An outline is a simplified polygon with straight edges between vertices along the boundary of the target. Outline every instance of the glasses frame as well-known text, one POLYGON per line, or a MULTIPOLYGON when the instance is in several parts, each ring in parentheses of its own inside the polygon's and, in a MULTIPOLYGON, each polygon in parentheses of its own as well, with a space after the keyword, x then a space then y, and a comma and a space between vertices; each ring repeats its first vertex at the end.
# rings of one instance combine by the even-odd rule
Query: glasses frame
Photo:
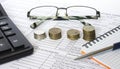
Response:
MULTIPOLYGON (((81 23, 84 25, 86 25, 86 23, 84 21, 83 22, 81 21, 82 19, 98 19, 100 17, 100 12, 94 8, 92 7, 89 7, 89 6, 70 6, 66 8, 60 7, 60 8, 55 6, 38 6, 31 9, 27 13, 27 17, 31 19, 41 20, 40 21, 35 22, 29 26, 30 26, 32 29, 35 29, 36 27, 39 26, 41 23, 44 23, 46 20, 80 20, 81 23), (68 16, 68 10, 69 8, 73 8, 73 7, 84 7, 84 8, 89 8, 89 9, 92 9, 95 10, 96 13, 95 16, 68 16), (33 16, 33 15, 31 15, 31 11, 38 8, 42 8, 42 7, 53 7, 57 9, 55 14, 55 16, 47 16, 46 18, 45 16, 33 16), (59 13, 58 12, 61 9, 65 10, 65 16, 59 16, 59 13)), ((88 24, 88 23, 87 24, 88 24)))
POLYGON ((58 21, 60 17, 64 19, 65 19, 65 18, 69 20, 73 20, 86 19, 98 19, 100 16, 100 12, 95 9, 95 8, 87 6, 70 6, 66 8, 61 7, 61 8, 54 6, 39 6, 35 7, 29 10, 27 14, 27 18, 28 17, 31 19, 41 19, 39 20, 44 19, 48 20, 53 19, 57 20, 58 17, 58 21), (73 8, 74 7, 82 7, 91 9, 95 10, 96 14, 95 16, 83 16, 85 17, 81 16, 68 16, 68 10, 69 8, 73 8), (30 15, 31 11, 38 8, 42 8, 43 7, 53 7, 57 9, 55 16, 55 18, 53 17, 48 17, 34 16, 30 15), (65 10, 65 16, 59 16, 59 15, 58 11, 61 9, 65 10))

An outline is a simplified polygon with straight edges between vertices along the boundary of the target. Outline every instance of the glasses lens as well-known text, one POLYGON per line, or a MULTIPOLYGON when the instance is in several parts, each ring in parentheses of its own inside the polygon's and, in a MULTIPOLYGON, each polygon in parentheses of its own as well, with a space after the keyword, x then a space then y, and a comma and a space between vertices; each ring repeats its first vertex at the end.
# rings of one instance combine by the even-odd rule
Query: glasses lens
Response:
POLYGON ((55 16, 56 14, 57 8, 53 7, 39 7, 41 8, 37 8, 31 11, 31 15, 36 16, 55 16))
POLYGON ((67 11, 68 15, 69 16, 95 16, 96 15, 96 11, 94 9, 83 7, 70 7, 70 9, 69 7, 67 11))

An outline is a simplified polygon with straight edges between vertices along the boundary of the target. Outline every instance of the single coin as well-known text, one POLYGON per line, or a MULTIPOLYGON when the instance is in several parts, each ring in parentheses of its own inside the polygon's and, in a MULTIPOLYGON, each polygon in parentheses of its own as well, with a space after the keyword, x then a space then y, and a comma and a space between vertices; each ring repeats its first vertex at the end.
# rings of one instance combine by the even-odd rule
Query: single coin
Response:
POLYGON ((49 37, 54 40, 60 39, 62 35, 61 30, 60 28, 51 28, 49 31, 49 37))
POLYGON ((68 38, 72 40, 76 40, 80 38, 80 31, 79 31, 75 29, 71 29, 67 31, 67 38, 68 38))
POLYGON ((35 30, 34 34, 34 38, 38 40, 42 40, 42 39, 46 38, 46 33, 44 31, 40 30, 35 30))
POLYGON ((87 41, 91 41, 95 39, 96 38, 95 29, 92 25, 85 25, 83 28, 83 39, 87 41))

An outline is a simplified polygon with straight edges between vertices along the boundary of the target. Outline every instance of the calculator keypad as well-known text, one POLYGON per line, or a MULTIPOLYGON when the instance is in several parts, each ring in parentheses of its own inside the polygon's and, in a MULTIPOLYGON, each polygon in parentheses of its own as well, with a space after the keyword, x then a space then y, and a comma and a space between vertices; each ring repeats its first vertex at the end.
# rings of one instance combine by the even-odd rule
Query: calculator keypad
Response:
POLYGON ((23 57, 29 55, 33 53, 33 48, 31 44, 29 42, 24 36, 21 32, 7 15, 1 4, 0 5, 0 64, 13 60, 23 57))

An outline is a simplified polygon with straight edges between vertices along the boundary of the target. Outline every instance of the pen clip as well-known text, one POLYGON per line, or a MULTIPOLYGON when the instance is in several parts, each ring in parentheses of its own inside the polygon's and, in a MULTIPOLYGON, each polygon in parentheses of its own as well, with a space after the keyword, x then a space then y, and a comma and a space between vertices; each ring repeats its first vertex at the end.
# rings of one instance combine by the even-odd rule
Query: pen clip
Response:
POLYGON ((120 47, 120 42, 118 42, 114 44, 113 49, 114 50, 119 49, 120 47))

